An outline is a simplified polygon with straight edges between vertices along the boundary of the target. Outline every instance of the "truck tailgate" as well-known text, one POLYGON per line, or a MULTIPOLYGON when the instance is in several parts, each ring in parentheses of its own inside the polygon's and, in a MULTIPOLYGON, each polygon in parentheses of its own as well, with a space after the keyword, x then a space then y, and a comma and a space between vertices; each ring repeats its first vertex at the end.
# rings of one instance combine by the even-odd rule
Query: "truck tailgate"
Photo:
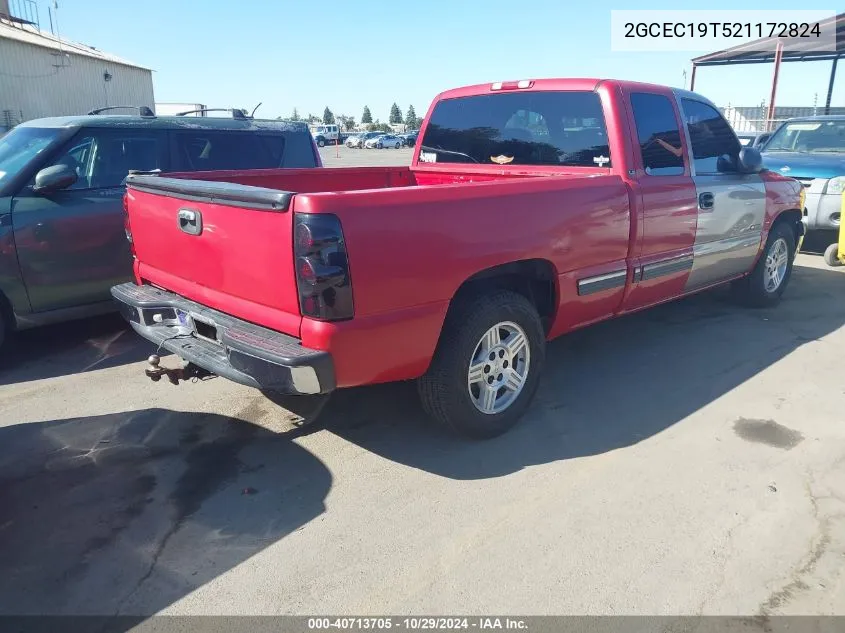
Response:
POLYGON ((263 188, 215 182, 147 176, 129 176, 127 192, 129 224, 138 261, 137 274, 141 279, 221 311, 299 337, 300 316, 292 253, 292 214, 289 209, 292 193, 263 188))

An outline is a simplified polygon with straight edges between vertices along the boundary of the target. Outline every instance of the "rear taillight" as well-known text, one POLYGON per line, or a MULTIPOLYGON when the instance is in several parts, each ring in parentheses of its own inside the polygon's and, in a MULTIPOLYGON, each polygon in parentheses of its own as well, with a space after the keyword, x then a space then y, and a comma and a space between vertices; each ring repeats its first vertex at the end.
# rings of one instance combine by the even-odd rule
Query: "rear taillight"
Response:
POLYGON ((354 312, 351 283, 347 253, 339 219, 330 214, 295 214, 294 234, 295 272, 302 316, 323 320, 336 320, 352 318, 354 312))
POLYGON ((131 229, 128 210, 128 193, 125 193, 122 200, 124 221, 124 227, 126 238, 130 245, 130 249, 133 257, 136 255, 131 229))

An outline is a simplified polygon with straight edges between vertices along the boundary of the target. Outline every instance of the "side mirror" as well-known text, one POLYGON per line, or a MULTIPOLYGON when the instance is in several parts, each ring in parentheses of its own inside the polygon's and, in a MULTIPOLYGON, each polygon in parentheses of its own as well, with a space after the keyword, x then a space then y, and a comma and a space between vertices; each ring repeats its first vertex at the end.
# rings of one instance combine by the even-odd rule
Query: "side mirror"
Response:
POLYGON ((763 162, 761 154, 758 150, 752 147, 745 147, 740 150, 738 158, 739 168, 742 173, 759 173, 763 167, 763 162))
POLYGON ((34 182, 33 191, 40 194, 48 194, 68 187, 74 184, 78 178, 76 171, 67 165, 60 164, 44 168, 36 174, 34 182))
POLYGON ((771 137, 771 133, 766 133, 759 135, 752 141, 751 146, 755 148, 762 146, 771 137))

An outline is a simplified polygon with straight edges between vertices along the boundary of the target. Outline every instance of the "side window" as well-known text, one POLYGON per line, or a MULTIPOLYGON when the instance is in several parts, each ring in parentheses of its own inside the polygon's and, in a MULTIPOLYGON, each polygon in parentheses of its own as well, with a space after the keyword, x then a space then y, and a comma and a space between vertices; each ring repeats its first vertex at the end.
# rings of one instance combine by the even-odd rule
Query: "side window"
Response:
POLYGON ((76 171, 79 179, 69 188, 78 190, 121 187, 130 169, 151 170, 163 168, 162 157, 164 147, 163 134, 159 131, 152 130, 110 129, 87 129, 80 132, 70 143, 69 148, 53 162, 54 165, 65 164, 76 171))
POLYGON ((203 171, 274 168, 283 167, 285 151, 285 137, 281 134, 261 134, 254 132, 196 130, 189 132, 182 131, 175 133, 176 152, 180 169, 187 171, 203 171))
POLYGON ((730 173, 736 170, 737 159, 741 146, 736 136, 730 126, 716 109, 705 103, 690 99, 682 99, 682 107, 692 147, 696 175, 707 174, 730 173))
POLYGON ((684 171, 684 155, 679 126, 671 101, 667 96, 648 93, 631 93, 631 101, 642 160, 645 171, 650 175, 682 175, 684 171))
POLYGON ((316 167, 316 159, 310 134, 294 132, 286 135, 283 160, 281 166, 287 168, 311 168, 316 167))

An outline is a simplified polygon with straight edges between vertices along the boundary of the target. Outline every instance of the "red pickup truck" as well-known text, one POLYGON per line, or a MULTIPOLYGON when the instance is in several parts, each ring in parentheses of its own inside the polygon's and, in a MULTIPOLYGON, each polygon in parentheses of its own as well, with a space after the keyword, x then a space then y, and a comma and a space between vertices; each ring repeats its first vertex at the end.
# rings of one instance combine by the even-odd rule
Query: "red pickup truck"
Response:
POLYGON ((153 356, 147 375, 172 379, 215 374, 268 392, 308 395, 372 383, 417 379, 423 406, 432 417, 465 436, 489 437, 509 429, 529 407, 543 369, 545 341, 577 328, 728 282, 748 304, 776 304, 787 284, 802 231, 800 183, 761 168, 760 153, 742 146, 713 103, 694 93, 655 85, 596 79, 547 79, 477 85, 440 93, 428 111, 410 167, 265 170, 196 174, 134 175, 128 179, 126 229, 133 246, 135 282, 114 287, 112 292, 136 332, 188 361, 184 367, 164 370, 153 356))

